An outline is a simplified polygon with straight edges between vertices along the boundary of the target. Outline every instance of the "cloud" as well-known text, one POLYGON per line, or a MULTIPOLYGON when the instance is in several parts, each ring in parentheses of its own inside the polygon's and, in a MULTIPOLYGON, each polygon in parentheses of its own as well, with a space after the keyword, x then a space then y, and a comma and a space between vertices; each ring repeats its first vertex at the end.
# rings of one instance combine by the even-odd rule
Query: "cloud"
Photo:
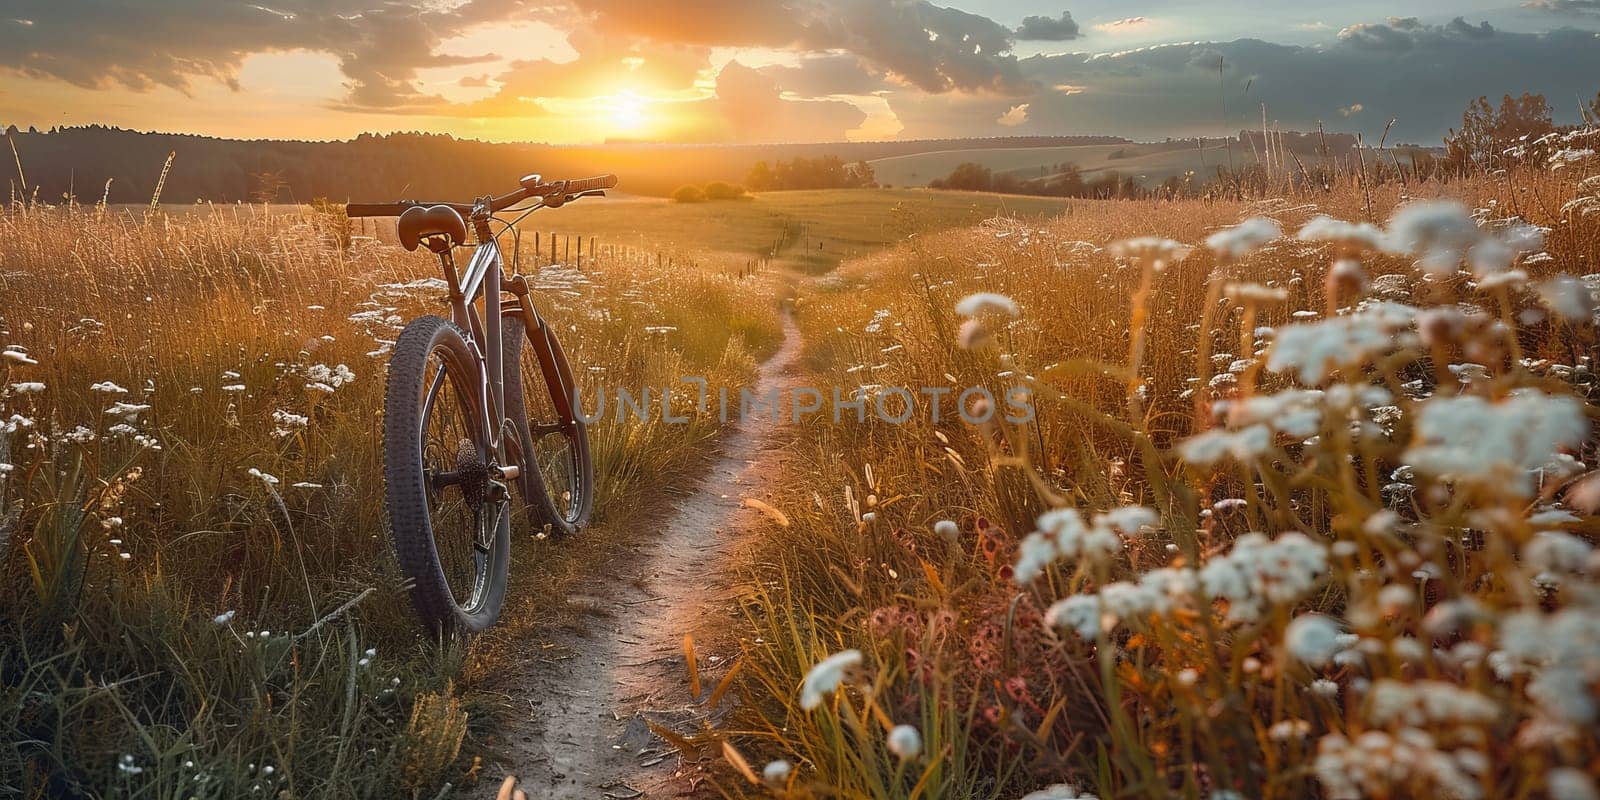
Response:
POLYGON ((1080 37, 1080 29, 1069 12, 1064 11, 1059 19, 1043 16, 1028 16, 1024 18, 1021 25, 1015 30, 1015 38, 1020 41, 1048 41, 1053 42, 1073 40, 1080 37))
POLYGON ((779 87, 772 77, 735 61, 726 64, 716 77, 715 96, 704 100, 674 104, 670 112, 676 123, 672 138, 689 141, 759 143, 821 141, 843 141, 847 132, 866 122, 867 114, 849 102, 837 100, 789 100, 783 98, 779 87))
POLYGON ((1093 28, 1100 31, 1111 33, 1124 32, 1143 27, 1149 25, 1149 20, 1143 16, 1135 16, 1093 25, 1093 28))
POLYGON ((996 120, 997 124, 1006 127, 1016 127, 1024 124, 1027 120, 1027 113, 1029 108, 1029 104, 1020 104, 1010 108, 996 120))
POLYGON ((761 72, 771 77, 784 91, 811 98, 835 95, 865 95, 891 88, 883 73, 863 61, 860 57, 843 51, 802 56, 795 64, 770 65, 760 68, 761 72))
POLYGON ((1354 103, 1346 107, 1340 108, 1337 112, 1344 117, 1349 117, 1361 113, 1364 109, 1364 105, 1360 103, 1354 103))
POLYGON ((1340 41, 1355 47, 1369 50, 1399 52, 1409 50, 1421 44, 1437 44, 1443 40, 1471 40, 1480 41, 1492 38, 1498 32, 1486 20, 1475 26, 1458 16, 1445 25, 1426 25, 1414 17, 1390 17, 1386 23, 1364 23, 1348 26, 1337 33, 1340 41))
POLYGON ((1523 8, 1544 12, 1577 16, 1600 15, 1600 0, 1528 0, 1522 4, 1523 8))
POLYGON ((986 17, 936 5, 924 0, 827 0, 827 15, 813 19, 801 44, 814 49, 840 49, 854 53, 904 83, 928 93, 978 89, 1016 94, 1031 88, 1017 69, 1017 59, 1011 53, 1012 31, 986 17))
MULTIPOLYGON (((1160 45, 1108 54, 1039 55, 1019 60, 1022 75, 1042 88, 1015 99, 956 93, 937 102, 912 96, 889 98, 910 136, 988 136, 1025 134, 1119 134, 1137 138, 1203 135, 1260 127, 1262 102, 1270 118, 1286 129, 1314 130, 1320 120, 1330 125, 1379 125, 1395 117, 1391 140, 1437 142, 1475 97, 1536 91, 1552 98, 1594 95, 1593 76, 1600 73, 1600 51, 1592 32, 1566 28, 1538 34, 1512 33, 1467 23, 1435 25, 1398 21, 1378 24, 1409 42, 1407 46, 1377 47, 1349 36, 1306 47, 1253 40, 1160 45), (1028 105, 1024 124, 999 126, 998 119, 1023 102, 1028 105), (1358 105, 1363 109, 1347 118, 1339 114, 1358 105), (1219 85, 1218 60, 1226 66, 1219 85)), ((1555 103, 1557 117, 1576 113, 1555 103)))
POLYGON ((472 63, 491 59, 491 55, 457 56, 436 54, 439 42, 470 26, 524 14, 523 0, 468 0, 445 12, 428 0, 270 0, 270 5, 234 0, 168 0, 156 5, 97 2, 93 0, 24 0, 17 18, 28 23, 0 25, 0 66, 30 77, 56 79, 81 87, 102 88, 118 85, 141 91, 163 86, 188 93, 195 78, 212 78, 236 88, 237 71, 247 55, 271 51, 310 50, 335 55, 348 81, 348 103, 358 108, 395 108, 443 102, 418 90, 416 76, 418 69, 472 63))

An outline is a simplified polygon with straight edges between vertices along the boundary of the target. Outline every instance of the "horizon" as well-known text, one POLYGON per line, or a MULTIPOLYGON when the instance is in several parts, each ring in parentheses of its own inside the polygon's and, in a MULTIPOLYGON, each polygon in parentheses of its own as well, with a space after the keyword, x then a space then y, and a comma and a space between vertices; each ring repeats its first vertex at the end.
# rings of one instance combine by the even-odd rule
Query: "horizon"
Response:
POLYGON ((1256 0, 1218 13, 1190 0, 1152 0, 1138 7, 1098 0, 1070 4, 845 0, 685 0, 640 10, 617 0, 408 0, 369 10, 359 2, 153 4, 114 10, 83 0, 56 3, 28 0, 0 24, 0 117, 20 128, 93 125, 244 140, 347 141, 365 133, 447 133, 459 139, 558 146, 617 144, 802 144, 1103 135, 1139 142, 1225 136, 1252 129, 1312 130, 1318 124, 1376 138, 1393 119, 1393 139, 1438 142, 1473 98, 1530 92, 1547 95, 1557 123, 1578 122, 1578 106, 1595 92, 1585 77, 1600 74, 1600 14, 1583 2, 1456 3, 1447 13, 1362 2, 1311 12, 1283 0, 1256 0))

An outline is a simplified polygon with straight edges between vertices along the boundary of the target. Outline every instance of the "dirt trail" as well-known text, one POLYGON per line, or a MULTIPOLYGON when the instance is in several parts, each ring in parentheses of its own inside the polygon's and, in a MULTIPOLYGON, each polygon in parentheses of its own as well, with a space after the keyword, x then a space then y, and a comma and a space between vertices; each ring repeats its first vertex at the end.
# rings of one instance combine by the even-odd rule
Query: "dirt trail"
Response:
MULTIPOLYGON (((530 797, 628 800, 634 798, 694 796, 695 771, 680 764, 677 754, 649 731, 644 719, 687 731, 705 711, 691 702, 682 644, 684 634, 695 634, 702 673, 702 696, 710 692, 730 654, 719 646, 732 590, 725 569, 742 537, 737 533, 756 512, 741 507, 742 498, 766 499, 783 457, 779 430, 769 415, 735 421, 720 440, 716 459, 635 551, 593 568, 594 577, 568 601, 585 610, 588 624, 579 629, 557 631, 528 642, 532 652, 516 683, 514 702, 528 704, 520 725, 505 737, 509 760, 504 770, 517 776, 530 797)), ((754 390, 759 397, 776 387, 786 393, 796 383, 800 338, 792 319, 784 316, 784 344, 760 369, 754 390)))

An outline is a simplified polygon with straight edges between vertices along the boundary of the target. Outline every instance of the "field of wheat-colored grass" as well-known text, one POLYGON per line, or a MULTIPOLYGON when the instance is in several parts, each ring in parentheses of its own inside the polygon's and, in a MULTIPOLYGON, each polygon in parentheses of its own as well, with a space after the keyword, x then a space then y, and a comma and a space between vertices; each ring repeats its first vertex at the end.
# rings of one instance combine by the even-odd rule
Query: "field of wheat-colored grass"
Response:
POLYGON ((723 785, 734 794, 793 797, 992 798, 1594 797, 1600 765, 1600 557, 1594 549, 1600 482, 1596 476, 1595 273, 1600 271, 1600 171, 1589 132, 1495 174, 1452 181, 1371 186, 1357 179, 1281 199, 1081 202, 1045 225, 1002 221, 915 240, 845 266, 801 298, 797 313, 818 385, 886 387, 1030 387, 1036 418, 971 424, 948 413, 935 424, 925 397, 905 424, 809 421, 795 437, 793 475, 749 564, 738 720, 721 732, 743 765, 723 785))
MULTIPOLYGON (((476 780, 483 735, 495 722, 477 689, 518 654, 505 652, 519 629, 561 621, 564 589, 596 559, 637 539, 628 522, 647 496, 701 458, 718 425, 707 418, 680 425, 598 422, 592 429, 599 497, 596 531, 577 541, 539 541, 519 523, 507 620, 492 635, 431 646, 417 628, 382 524, 379 434, 386 356, 404 320, 444 309, 436 261, 369 238, 346 239, 342 214, 237 209, 175 215, 76 207, 7 210, 0 222, 0 671, 0 796, 323 797, 436 795, 442 786, 476 780)), ((553 321, 587 386, 671 386, 683 375, 705 375, 713 388, 742 381, 780 336, 771 281, 709 267, 665 277, 642 259, 532 269, 540 311, 553 321)))

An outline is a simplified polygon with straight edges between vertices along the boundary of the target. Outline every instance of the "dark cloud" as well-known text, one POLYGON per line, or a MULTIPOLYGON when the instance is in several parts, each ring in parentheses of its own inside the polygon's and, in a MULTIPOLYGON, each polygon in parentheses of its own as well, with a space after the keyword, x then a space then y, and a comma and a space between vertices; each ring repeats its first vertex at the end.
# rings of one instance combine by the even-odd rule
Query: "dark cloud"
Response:
POLYGON ((812 21, 803 44, 813 47, 849 50, 900 80, 925 92, 938 93, 954 90, 989 90, 1015 94, 1030 87, 1017 69, 1017 59, 1011 53, 1012 31, 986 17, 936 5, 923 0, 828 0, 828 14, 812 21))
POLYGON ((849 53, 823 53, 803 57, 794 65, 775 65, 763 67, 759 70, 770 76, 783 90, 804 97, 817 97, 842 94, 863 95, 890 88, 882 73, 863 62, 861 58, 849 53))
POLYGON ((1600 0, 1528 0, 1522 4, 1523 8, 1551 13, 1578 16, 1600 15, 1600 0))
POLYGON ((1486 40, 1498 33, 1486 20, 1474 26, 1458 16, 1445 25, 1426 25, 1414 17, 1390 17, 1386 23, 1365 23, 1348 26, 1339 32, 1338 37, 1341 42, 1362 49, 1384 51, 1406 51, 1421 44, 1436 45, 1442 41, 1457 40, 1486 40))
POLYGON ((334 55, 348 79, 349 101, 352 106, 381 109, 436 103, 439 99, 423 95, 414 84, 418 68, 466 63, 481 59, 436 55, 438 42, 469 26, 486 21, 512 18, 527 11, 525 0, 470 0, 444 12, 425 0, 267 0, 258 4, 244 0, 167 0, 154 7, 114 0, 21 0, 10 5, 7 14, 27 23, 0 25, 0 65, 30 76, 57 79, 79 86, 98 88, 119 84, 140 91, 162 85, 187 92, 194 78, 214 78, 232 86, 243 59, 252 53, 305 49, 334 55))
POLYGON ((1269 117, 1287 129, 1313 130, 1318 122, 1376 125, 1375 137, 1390 118, 1397 119, 1390 140, 1437 142, 1475 96, 1542 92, 1551 98, 1592 97, 1594 76, 1600 73, 1600 41, 1593 32, 1565 28, 1541 34, 1510 33, 1462 21, 1430 26, 1399 20, 1384 24, 1359 26, 1331 45, 1299 47, 1246 39, 1222 43, 1166 45, 1107 55, 1038 56, 1020 61, 1022 75, 1046 88, 1028 98, 1027 122, 1012 129, 994 125, 988 111, 1003 112, 998 103, 969 114, 963 135, 995 135, 1001 133, 1111 133, 1154 138, 1260 127, 1262 102, 1269 117), (1340 117, 1340 110, 1362 106, 1360 116, 1340 117), (1226 122, 1219 116, 1223 103, 1230 109, 1226 122), (1219 87, 1218 59, 1226 66, 1219 87))
POLYGON ((1080 28, 1069 12, 1063 12, 1060 18, 1052 18, 1044 16, 1027 16, 1015 32, 1016 39, 1023 41, 1064 41, 1076 39, 1080 36, 1080 28))

